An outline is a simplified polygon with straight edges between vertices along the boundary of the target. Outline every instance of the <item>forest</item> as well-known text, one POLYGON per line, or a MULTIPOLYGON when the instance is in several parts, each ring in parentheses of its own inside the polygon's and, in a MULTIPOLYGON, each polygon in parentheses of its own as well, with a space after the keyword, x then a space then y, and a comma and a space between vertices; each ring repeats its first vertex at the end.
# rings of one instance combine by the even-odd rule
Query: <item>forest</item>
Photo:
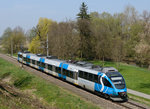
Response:
POLYGON ((68 20, 60 22, 55 21, 51 19, 45 18, 40 18, 37 25, 29 30, 25 32, 22 27, 17 27, 13 29, 9 27, 5 29, 0 41, 4 52, 7 53, 11 53, 13 47, 13 53, 17 53, 18 51, 27 50, 32 53, 36 53, 47 54, 47 36, 48 38, 48 49, 49 55, 54 55, 61 59, 84 60, 95 60, 110 61, 119 62, 134 63, 139 66, 144 67, 150 68, 150 12, 144 11, 141 13, 137 12, 133 6, 129 5, 125 8, 123 12, 119 13, 111 14, 107 12, 97 13, 99 12, 88 12, 88 6, 84 3, 82 3, 79 9, 79 13, 77 13, 75 20, 68 20))

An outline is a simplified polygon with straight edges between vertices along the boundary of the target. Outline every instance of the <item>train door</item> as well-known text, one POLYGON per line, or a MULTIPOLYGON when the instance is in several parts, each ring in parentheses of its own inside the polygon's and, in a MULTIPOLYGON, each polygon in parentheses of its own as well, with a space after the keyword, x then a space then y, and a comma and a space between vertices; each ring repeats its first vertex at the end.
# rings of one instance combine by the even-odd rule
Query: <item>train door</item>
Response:
POLYGON ((75 69, 74 74, 74 84, 78 85, 78 74, 79 74, 77 69, 76 71, 75 69))
POLYGON ((63 74, 64 76, 63 71, 63 64, 61 67, 61 71, 60 69, 61 73, 61 77, 63 78, 63 74))

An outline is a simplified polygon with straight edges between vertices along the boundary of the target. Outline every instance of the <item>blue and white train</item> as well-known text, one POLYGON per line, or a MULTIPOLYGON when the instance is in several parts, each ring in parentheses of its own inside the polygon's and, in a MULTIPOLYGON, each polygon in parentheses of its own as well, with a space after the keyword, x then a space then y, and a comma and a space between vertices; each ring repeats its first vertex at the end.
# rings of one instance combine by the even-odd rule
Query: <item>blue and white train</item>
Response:
POLYGON ((41 54, 32 54, 28 52, 19 52, 18 55, 18 61, 24 64, 28 65, 37 69, 45 72, 63 79, 69 82, 82 87, 93 92, 103 95, 107 98, 109 98, 114 101, 125 101, 128 99, 127 96, 127 90, 124 78, 123 77, 115 68, 111 67, 102 67, 93 65, 93 64, 82 61, 66 61, 57 59, 55 56, 48 56, 48 57, 40 55, 41 54))

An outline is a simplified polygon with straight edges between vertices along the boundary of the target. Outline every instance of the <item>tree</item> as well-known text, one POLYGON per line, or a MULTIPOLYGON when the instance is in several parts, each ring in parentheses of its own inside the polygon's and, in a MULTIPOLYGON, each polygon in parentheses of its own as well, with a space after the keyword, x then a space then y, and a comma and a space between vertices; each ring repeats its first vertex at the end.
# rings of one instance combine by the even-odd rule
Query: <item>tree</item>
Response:
POLYGON ((58 56, 60 58, 73 59, 77 56, 79 45, 79 37, 78 33, 76 29, 76 23, 71 21, 67 21, 65 22, 55 23, 57 22, 52 23, 51 28, 49 31, 48 35, 50 40, 49 41, 49 53, 53 55, 58 56))
MULTIPOLYGON (((35 37, 33 41, 35 41, 35 38, 37 42, 38 39, 39 41, 38 42, 41 44, 38 44, 39 46, 38 50, 40 54, 41 53, 46 54, 47 48, 46 49, 47 45, 47 42, 46 41, 48 32, 53 21, 49 19, 45 18, 40 18, 38 23, 36 27, 36 28, 33 29, 36 34, 36 38, 37 37, 36 39, 35 37)), ((30 52, 35 52, 31 50, 35 50, 37 48, 36 45, 32 44, 35 42, 32 43, 32 41, 30 46, 29 44, 29 48, 31 49, 28 49, 32 51, 30 52)))
POLYGON ((26 35, 28 42, 31 42, 33 38, 37 36, 37 34, 34 27, 33 28, 27 31, 26 34, 26 35))
POLYGON ((77 14, 78 18, 78 23, 77 21, 79 31, 80 33, 80 46, 81 58, 85 58, 88 59, 92 58, 92 53, 91 49, 92 51, 91 42, 91 38, 90 23, 90 16, 87 12, 88 6, 87 8, 87 4, 86 6, 84 2, 83 2, 80 8, 80 12, 77 14))
POLYGON ((78 18, 83 20, 86 19, 90 19, 90 17, 88 13, 87 12, 88 8, 86 4, 83 2, 81 5, 80 10, 81 11, 77 14, 78 18))
POLYGON ((9 26, 8 28, 6 28, 2 36, 2 46, 5 52, 7 53, 11 53, 11 39, 10 38, 12 34, 12 30, 9 26))
POLYGON ((40 43, 39 36, 35 37, 32 39, 32 40, 28 49, 30 52, 38 54, 36 53, 40 53, 40 48, 39 50, 40 46, 40 43))
POLYGON ((16 27, 15 29, 11 30, 11 28, 7 28, 4 32, 3 37, 2 35, 3 38, 2 43, 3 47, 7 53, 10 53, 11 52, 11 48, 13 48, 13 52, 16 53, 21 50, 21 48, 24 44, 25 46, 26 41, 25 38, 26 40, 25 35, 23 29, 20 27, 16 27))

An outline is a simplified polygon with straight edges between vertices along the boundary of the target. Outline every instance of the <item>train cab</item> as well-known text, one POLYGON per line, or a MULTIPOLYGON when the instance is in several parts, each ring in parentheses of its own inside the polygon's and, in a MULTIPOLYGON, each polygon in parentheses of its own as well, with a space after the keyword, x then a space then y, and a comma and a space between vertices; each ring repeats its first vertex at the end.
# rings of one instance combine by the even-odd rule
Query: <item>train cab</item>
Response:
POLYGON ((117 101, 126 101, 127 99, 127 90, 124 78, 123 77, 118 71, 111 71, 106 73, 107 77, 111 80, 111 83, 113 87, 113 91, 114 91, 112 96, 111 97, 112 100, 117 101))

